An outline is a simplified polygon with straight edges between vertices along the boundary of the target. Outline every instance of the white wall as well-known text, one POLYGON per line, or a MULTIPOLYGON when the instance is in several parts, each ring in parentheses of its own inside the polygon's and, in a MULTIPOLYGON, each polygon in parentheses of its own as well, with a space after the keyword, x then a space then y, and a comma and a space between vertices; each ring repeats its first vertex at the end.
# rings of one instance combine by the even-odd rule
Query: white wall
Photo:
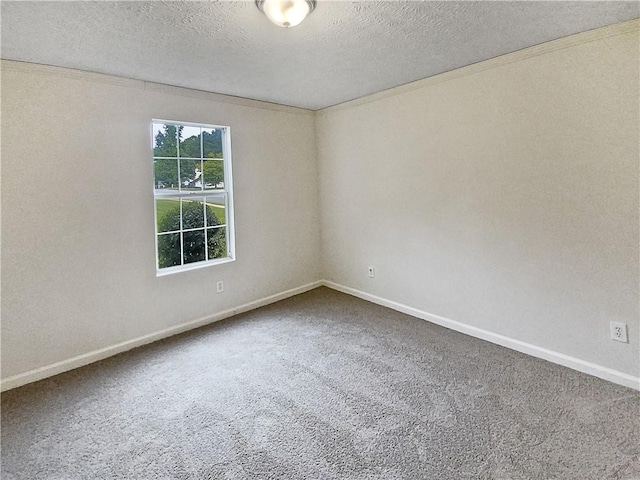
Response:
POLYGON ((610 28, 572 40, 534 49, 319 112, 317 122, 324 266, 324 279, 388 300, 637 377, 640 373, 638 252, 639 72, 637 21, 634 31, 625 33, 610 28), (629 326, 629 345, 609 340, 609 320, 625 321, 629 326), (367 279, 367 265, 376 266, 376 279, 367 279))
POLYGON ((2 61, 2 379, 173 327, 320 279, 319 217, 313 112, 88 73, 2 61), (155 259, 150 122, 152 118, 230 125, 232 137, 236 231, 236 262, 162 277, 155 276, 155 259), (225 293, 215 294, 215 282, 224 279, 225 293))
POLYGON ((66 361, 91 352, 169 329, 198 318, 220 315, 241 305, 325 278, 331 282, 520 341, 636 377, 640 375, 638 176, 639 156, 638 21, 633 30, 610 27, 513 54, 319 112, 313 112, 101 75, 2 61, 2 379, 14 378, 9 387, 75 365, 66 361), (232 126, 236 214, 237 262, 156 278, 155 273, 151 149, 148 125, 152 117, 232 126), (629 323, 630 344, 610 342, 608 324, 613 319, 629 323), (225 280, 225 293, 215 295, 215 281, 225 280), (376 279, 365 276, 368 264, 376 266, 376 279))

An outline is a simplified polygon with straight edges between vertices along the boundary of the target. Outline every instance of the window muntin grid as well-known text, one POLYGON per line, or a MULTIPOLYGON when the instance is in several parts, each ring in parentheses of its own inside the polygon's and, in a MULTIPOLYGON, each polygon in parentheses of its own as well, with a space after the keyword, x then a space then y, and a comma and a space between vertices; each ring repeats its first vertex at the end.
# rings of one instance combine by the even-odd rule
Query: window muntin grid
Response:
POLYGON ((158 275, 234 260, 233 220, 231 181, 230 140, 229 127, 157 120, 152 121, 152 140, 154 172, 154 206, 156 222, 156 265, 158 275))

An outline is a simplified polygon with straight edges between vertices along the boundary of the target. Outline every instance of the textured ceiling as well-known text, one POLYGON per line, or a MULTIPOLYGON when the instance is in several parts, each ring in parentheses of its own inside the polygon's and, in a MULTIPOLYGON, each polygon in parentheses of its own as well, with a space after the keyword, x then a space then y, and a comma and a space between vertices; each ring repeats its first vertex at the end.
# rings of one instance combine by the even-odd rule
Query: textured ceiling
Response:
POLYGON ((297 28, 283 29, 271 24, 252 1, 185 2, 181 1, 1 2, 1 58, 88 70, 313 109, 319 109, 571 34, 639 17, 640 4, 636 2, 571 2, 509 1, 505 2, 365 1, 354 2, 319 0, 316 10, 297 28))

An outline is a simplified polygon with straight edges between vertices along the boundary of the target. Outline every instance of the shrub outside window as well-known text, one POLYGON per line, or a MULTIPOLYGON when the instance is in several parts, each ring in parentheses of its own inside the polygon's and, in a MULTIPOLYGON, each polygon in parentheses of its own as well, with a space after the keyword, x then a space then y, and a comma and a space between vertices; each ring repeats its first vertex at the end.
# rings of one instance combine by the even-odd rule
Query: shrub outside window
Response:
POLYGON ((156 258, 157 274, 161 275, 234 260, 233 200, 232 196, 230 127, 158 120, 152 120, 153 139, 154 193, 156 236, 156 258))

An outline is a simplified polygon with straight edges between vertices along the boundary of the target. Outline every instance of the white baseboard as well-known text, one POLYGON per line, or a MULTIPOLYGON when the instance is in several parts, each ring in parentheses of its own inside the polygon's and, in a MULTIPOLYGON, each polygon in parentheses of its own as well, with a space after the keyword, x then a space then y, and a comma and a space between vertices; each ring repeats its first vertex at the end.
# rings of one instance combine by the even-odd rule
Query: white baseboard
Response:
POLYGON ((215 322, 270 304, 313 289, 322 285, 322 281, 318 281, 253 301, 213 315, 204 317, 137 338, 90 352, 10 377, 0 380, 0 391, 5 391, 77 368, 135 348, 150 343, 215 322))
POLYGON ((329 281, 323 281, 322 284, 330 288, 403 313, 425 320, 450 329, 542 359, 563 366, 636 390, 640 390, 640 378, 554 351, 475 327, 389 300, 349 287, 329 281))
POLYGON ((0 381, 0 391, 4 391, 59 374, 153 342, 240 314, 316 288, 323 285, 330 288, 362 299, 436 324, 468 335, 536 357, 640 391, 640 378, 557 352, 433 314, 352 288, 329 281, 318 281, 253 301, 219 313, 188 322, 150 334, 84 354, 7 378, 0 381))

